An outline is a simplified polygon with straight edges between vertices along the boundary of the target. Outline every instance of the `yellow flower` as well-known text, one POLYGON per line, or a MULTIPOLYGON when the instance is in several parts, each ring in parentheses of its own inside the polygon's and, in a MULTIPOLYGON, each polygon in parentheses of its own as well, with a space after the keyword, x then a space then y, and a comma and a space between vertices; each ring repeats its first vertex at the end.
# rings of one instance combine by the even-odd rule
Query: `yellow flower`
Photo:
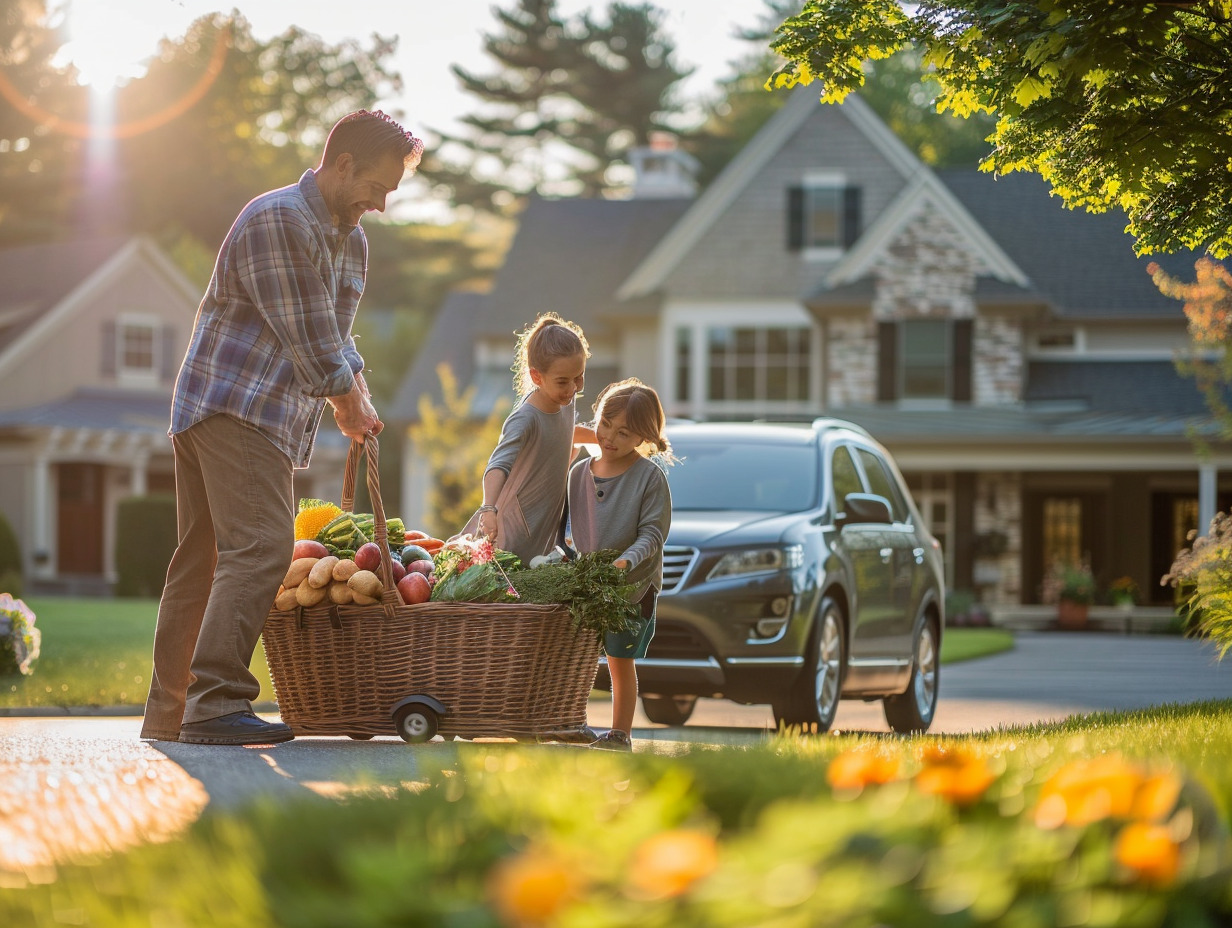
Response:
POLYGON ((1114 851, 1115 859, 1138 879, 1156 886, 1168 886, 1174 882, 1180 866, 1180 848, 1164 825, 1133 822, 1126 826, 1117 837, 1114 851))
POLYGON ((892 781, 898 777, 901 763, 897 756, 886 756, 867 746, 859 746, 845 751, 835 757, 830 763, 827 770, 827 780, 833 789, 843 791, 852 791, 859 790, 868 785, 881 785, 892 781))
POLYGON ((571 901, 580 895, 582 887, 578 872, 559 856, 539 850, 522 853, 502 861, 491 871, 488 882, 489 896, 505 924, 518 927, 544 925, 571 901))
POLYGON ((324 503, 320 505, 304 509, 297 514, 294 525, 294 536, 296 540, 314 540, 325 526, 342 512, 339 507, 331 503, 324 503))
POLYGON ((985 760, 967 751, 942 749, 933 747, 924 754, 922 767, 915 777, 916 787, 926 794, 939 796, 956 805, 965 806, 977 801, 995 780, 996 776, 989 768, 985 760))
POLYGON ((658 834, 644 841, 636 850, 630 865, 629 884, 637 896, 654 899, 670 898, 684 893, 696 882, 714 872, 718 863, 718 851, 715 838, 711 835, 697 830, 679 829, 658 834))

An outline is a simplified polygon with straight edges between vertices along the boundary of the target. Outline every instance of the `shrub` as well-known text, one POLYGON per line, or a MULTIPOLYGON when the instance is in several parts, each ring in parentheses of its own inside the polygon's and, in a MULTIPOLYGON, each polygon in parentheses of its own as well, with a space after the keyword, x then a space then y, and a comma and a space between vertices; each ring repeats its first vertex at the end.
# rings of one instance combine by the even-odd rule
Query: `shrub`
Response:
POLYGON ((32 674, 32 665, 39 658, 41 633, 35 626, 35 615, 24 602, 6 592, 0 594, 0 675, 15 674, 32 674))
POLYGON ((177 544, 176 502, 173 494, 162 493, 131 497, 121 501, 118 507, 117 516, 115 559, 117 572, 116 595, 131 597, 158 597, 164 586, 168 566, 177 544))
POLYGON ((1191 533, 1192 546, 1178 554, 1168 574, 1162 578, 1161 583, 1170 584, 1178 591, 1187 632, 1192 635, 1209 637, 1219 646, 1221 659, 1232 646, 1232 515, 1220 513, 1212 520, 1209 534, 1195 538, 1196 533, 1191 533))
POLYGON ((8 592, 15 597, 21 597, 23 590, 22 557, 18 539, 6 517, 0 512, 0 592, 8 592))

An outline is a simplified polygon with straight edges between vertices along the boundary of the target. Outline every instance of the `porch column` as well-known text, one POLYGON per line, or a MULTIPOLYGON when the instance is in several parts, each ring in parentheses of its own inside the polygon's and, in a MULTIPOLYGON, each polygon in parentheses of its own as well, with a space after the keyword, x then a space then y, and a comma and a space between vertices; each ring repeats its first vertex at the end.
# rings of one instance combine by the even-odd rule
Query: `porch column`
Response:
POLYGON ((130 493, 135 496, 144 495, 147 491, 148 456, 140 455, 134 459, 130 471, 130 493))
POLYGON ((1200 536, 1205 536, 1209 533, 1210 525, 1216 513, 1217 499, 1217 470, 1214 464, 1208 462, 1200 465, 1199 472, 1198 531, 1200 536))
POLYGON ((50 549, 51 527, 50 522, 53 517, 55 507, 51 498, 51 463, 49 458, 40 456, 34 459, 32 478, 31 523, 33 538, 31 557, 31 571, 34 576, 45 577, 53 576, 55 571, 55 553, 50 549))

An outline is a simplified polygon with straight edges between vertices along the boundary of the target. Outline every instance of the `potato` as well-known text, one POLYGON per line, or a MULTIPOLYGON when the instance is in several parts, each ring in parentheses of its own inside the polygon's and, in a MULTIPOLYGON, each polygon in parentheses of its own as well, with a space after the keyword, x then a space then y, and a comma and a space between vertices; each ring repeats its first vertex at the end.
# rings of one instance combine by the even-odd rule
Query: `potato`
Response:
POLYGON ((332 570, 339 560, 335 555, 329 555, 319 559, 309 572, 306 581, 312 588, 325 588, 332 582, 332 570))
POLYGON ((349 604, 353 602, 354 593, 345 581, 338 581, 336 580, 331 582, 328 588, 328 596, 331 602, 340 605, 349 604))
POLYGON ((291 563, 283 581, 283 586, 287 589, 297 588, 307 577, 320 558, 314 557, 295 558, 291 563))
POLYGON ((287 589, 284 588, 277 596, 274 603, 274 608, 279 611, 293 611, 298 604, 297 597, 297 588, 287 589))
POLYGON ((374 600, 379 599, 384 589, 384 585, 379 577, 371 571, 365 570, 359 570, 347 580, 347 584, 353 592, 358 593, 374 600))
POLYGON ((299 605, 307 607, 318 605, 324 601, 328 594, 328 589, 313 587, 305 581, 296 588, 296 600, 299 605))
POLYGON ((344 583, 355 573, 359 570, 358 565, 351 559, 340 559, 334 566, 332 572, 332 579, 336 581, 341 581, 344 583))
POLYGON ((381 600, 363 594, 356 591, 352 591, 353 603, 357 605, 371 605, 378 604, 381 600))

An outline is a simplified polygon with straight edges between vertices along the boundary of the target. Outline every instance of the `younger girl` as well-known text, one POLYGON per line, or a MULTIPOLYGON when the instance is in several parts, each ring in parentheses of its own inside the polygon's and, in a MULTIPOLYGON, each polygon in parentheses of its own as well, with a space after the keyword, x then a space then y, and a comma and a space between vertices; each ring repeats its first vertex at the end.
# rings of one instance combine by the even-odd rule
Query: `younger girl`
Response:
POLYGON ((673 459, 664 431, 665 417, 656 391, 634 377, 605 387, 595 403, 595 431, 599 454, 576 463, 569 473, 568 498, 572 539, 580 554, 611 547, 621 552, 613 564, 628 571, 627 580, 635 586, 630 598, 641 605, 641 616, 632 631, 605 634, 604 643, 613 694, 613 727, 592 746, 615 750, 631 750, 631 731, 638 692, 635 659, 644 658, 655 629, 656 596, 662 585, 662 554, 671 519, 671 501, 667 480, 661 468, 646 456, 654 453, 670 464, 673 459))
POLYGON ((536 556, 549 553, 558 541, 566 499, 566 481, 575 443, 594 442, 594 431, 576 424, 575 396, 582 391, 589 348, 581 328, 553 313, 545 313, 519 335, 514 364, 514 386, 521 399, 506 420, 483 477, 483 504, 463 532, 487 535, 493 545, 516 554, 525 564, 536 556))

